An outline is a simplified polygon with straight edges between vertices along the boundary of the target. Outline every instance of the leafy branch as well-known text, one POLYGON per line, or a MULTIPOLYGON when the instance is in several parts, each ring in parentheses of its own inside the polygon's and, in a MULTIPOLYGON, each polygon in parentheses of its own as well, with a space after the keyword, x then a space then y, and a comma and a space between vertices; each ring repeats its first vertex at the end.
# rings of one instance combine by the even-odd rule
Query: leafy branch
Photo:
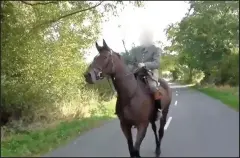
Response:
POLYGON ((43 2, 39 2, 31 3, 27 1, 20 1, 23 3, 27 5, 33 6, 38 5, 43 5, 52 4, 56 4, 59 2, 55 1, 43 2))
MULTIPOLYGON (((48 20, 47 20, 44 22, 40 24, 35 26, 36 27, 31 28, 29 32, 27 34, 23 35, 21 39, 28 37, 26 36, 33 32, 42 27, 45 25, 51 25, 53 23, 57 22, 62 19, 66 18, 75 14, 76 14, 90 10, 95 8, 101 5, 104 1, 100 1, 100 2, 93 6, 80 10, 74 11, 70 13, 66 14, 54 19, 48 20)), ((22 2, 24 2, 23 0, 22 2)), ((39 2, 38 4, 40 4, 39 2)))
POLYGON ((60 20, 73 15, 76 14, 90 10, 95 8, 101 5, 104 1, 100 1, 99 3, 95 5, 88 8, 87 8, 80 10, 75 11, 65 15, 59 17, 55 19, 48 20, 45 22, 39 25, 38 25, 32 29, 35 29, 44 25, 45 25, 49 24, 54 23, 60 20))

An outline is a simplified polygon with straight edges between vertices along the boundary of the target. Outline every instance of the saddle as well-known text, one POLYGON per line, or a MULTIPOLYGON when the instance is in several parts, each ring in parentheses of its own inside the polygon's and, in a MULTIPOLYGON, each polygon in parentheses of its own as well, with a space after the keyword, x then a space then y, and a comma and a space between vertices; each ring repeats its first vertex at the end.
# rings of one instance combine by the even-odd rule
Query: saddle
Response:
POLYGON ((134 75, 136 79, 140 79, 142 81, 147 85, 148 83, 147 82, 147 78, 150 78, 154 80, 156 79, 153 79, 152 74, 153 73, 144 67, 143 67, 139 69, 134 72, 134 75))
MULTIPOLYGON (((147 78, 151 78, 151 79, 155 80, 152 76, 152 72, 147 69, 145 68, 147 67, 143 67, 134 72, 134 75, 136 79, 140 79, 145 85, 145 86, 149 88, 149 87, 148 83, 147 78)), ((159 90, 160 88, 160 83, 157 81, 155 81, 159 83, 158 84, 159 90)), ((158 91, 161 95, 162 94, 160 90, 158 91)))

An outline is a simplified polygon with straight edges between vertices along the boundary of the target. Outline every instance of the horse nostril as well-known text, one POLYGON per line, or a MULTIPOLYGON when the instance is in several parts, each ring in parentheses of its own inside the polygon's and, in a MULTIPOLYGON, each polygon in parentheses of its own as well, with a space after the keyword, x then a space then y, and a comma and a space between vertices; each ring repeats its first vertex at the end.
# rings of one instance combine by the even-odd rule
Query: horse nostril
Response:
POLYGON ((98 75, 101 79, 103 76, 102 72, 99 72, 98 75))
POLYGON ((90 77, 91 76, 90 73, 85 73, 84 76, 86 78, 90 77))
POLYGON ((91 73, 88 73, 87 76, 90 77, 91 77, 91 73))

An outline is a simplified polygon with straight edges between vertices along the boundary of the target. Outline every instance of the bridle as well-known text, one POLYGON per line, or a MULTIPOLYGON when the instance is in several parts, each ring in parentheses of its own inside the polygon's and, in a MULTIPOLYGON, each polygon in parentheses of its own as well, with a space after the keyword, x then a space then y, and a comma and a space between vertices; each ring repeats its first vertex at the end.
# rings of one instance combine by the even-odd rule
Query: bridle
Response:
POLYGON ((112 56, 113 52, 114 51, 110 50, 110 55, 107 56, 107 62, 106 64, 102 69, 101 66, 100 66, 96 63, 95 62, 95 67, 93 68, 94 72, 98 72, 97 75, 98 79, 103 79, 104 78, 103 73, 103 69, 107 68, 111 62, 112 66, 112 70, 111 71, 112 73, 115 72, 115 64, 114 64, 112 56), (110 57, 111 60, 109 60, 110 57), (99 71, 96 71, 97 70, 99 71))
MULTIPOLYGON (((97 75, 98 79, 103 79, 104 77, 103 72, 102 70, 108 67, 110 63, 112 64, 111 73, 115 72, 116 68, 116 67, 113 60, 113 53, 114 53, 112 49, 111 48, 109 52, 111 53, 107 56, 107 63, 102 69, 99 65, 98 67, 98 64, 95 65, 96 67, 92 69, 96 72, 95 70, 98 69, 98 71, 97 75)), ((106 74, 109 85, 111 88, 114 94, 115 89, 110 82, 110 80, 111 78, 113 83, 117 78, 113 75, 107 75, 106 74)), ((134 96, 138 88, 138 83, 137 81, 137 85, 133 93, 130 97, 130 99, 134 96)), ((125 75, 121 77, 127 77, 131 75, 133 75, 134 78, 134 73, 127 73, 129 74, 125 74, 125 75)))

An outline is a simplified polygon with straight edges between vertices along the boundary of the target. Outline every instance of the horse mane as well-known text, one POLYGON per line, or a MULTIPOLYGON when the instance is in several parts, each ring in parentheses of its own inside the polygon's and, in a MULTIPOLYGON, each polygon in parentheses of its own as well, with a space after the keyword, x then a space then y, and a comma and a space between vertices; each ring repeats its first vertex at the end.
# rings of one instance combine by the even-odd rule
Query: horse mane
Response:
POLYGON ((118 53, 112 50, 112 52, 118 56, 118 58, 122 60, 122 56, 118 53))

